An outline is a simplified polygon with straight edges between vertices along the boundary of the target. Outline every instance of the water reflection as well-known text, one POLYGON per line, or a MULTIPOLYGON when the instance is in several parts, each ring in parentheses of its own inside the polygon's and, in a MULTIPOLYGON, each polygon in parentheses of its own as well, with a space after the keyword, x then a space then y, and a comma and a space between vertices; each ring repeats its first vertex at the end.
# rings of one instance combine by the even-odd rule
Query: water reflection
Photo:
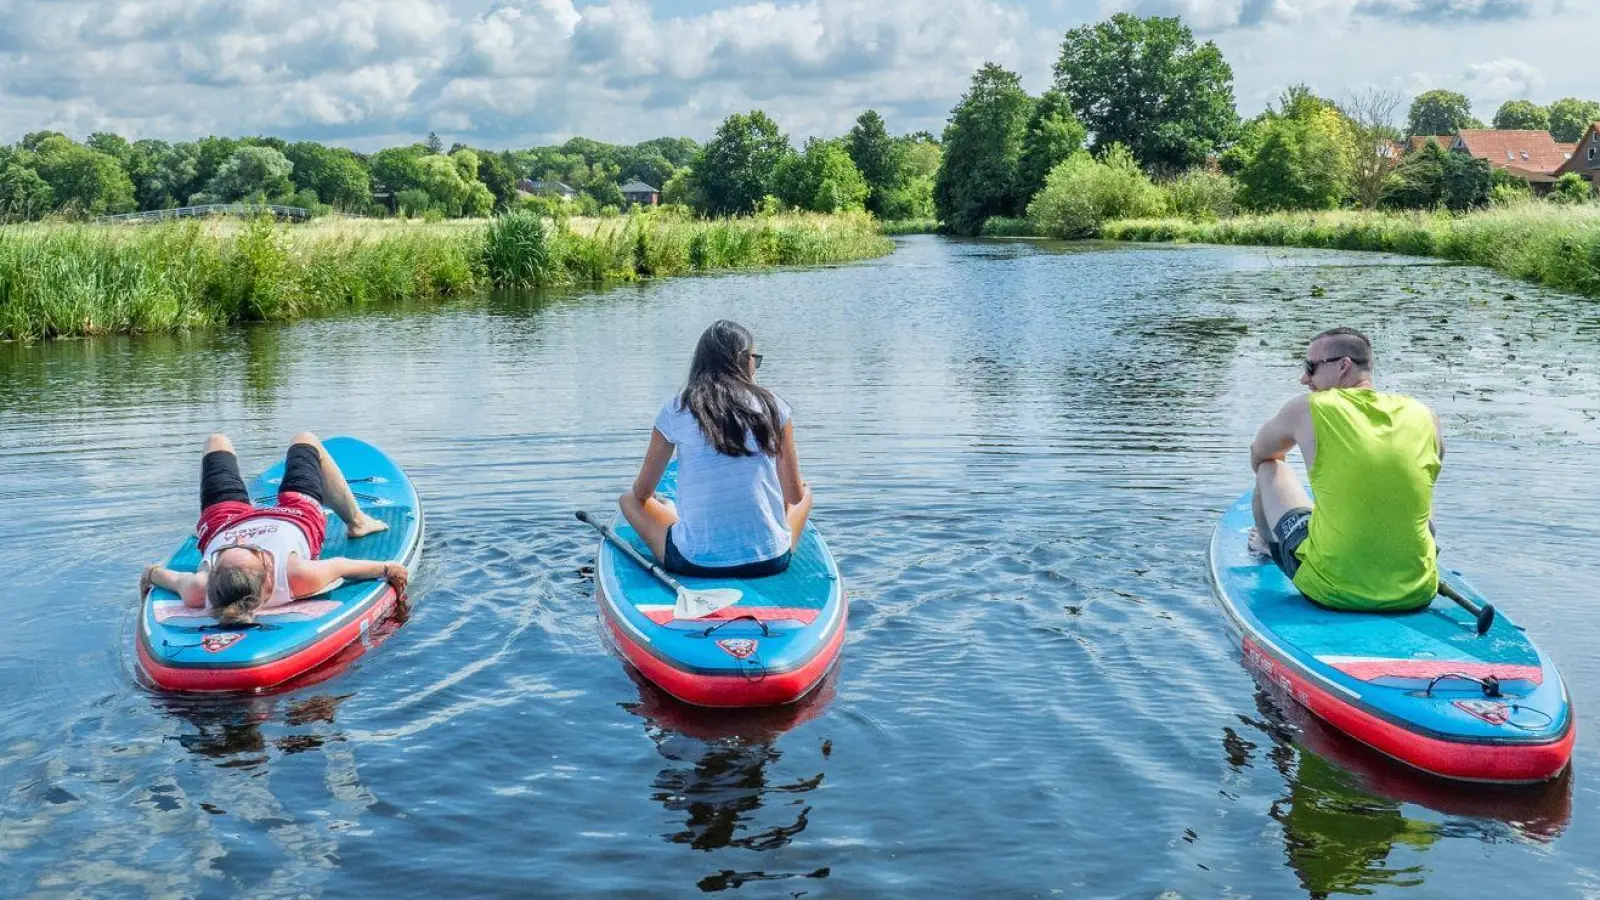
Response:
MULTIPOLYGON (((1387 758, 1329 727, 1274 687, 1259 680, 1255 697, 1259 720, 1241 716, 1239 720, 1271 741, 1262 756, 1283 777, 1288 792, 1273 801, 1268 814, 1281 824, 1287 859, 1309 896, 1320 898, 1335 894, 1369 894, 1377 886, 1413 887, 1423 883, 1426 870, 1421 864, 1395 865, 1393 857, 1397 848, 1421 854, 1443 837, 1473 837, 1485 842, 1518 839, 1549 843, 1565 829, 1571 817, 1571 773, 1542 785, 1511 786, 1466 784, 1429 776, 1387 758), (1419 805, 1447 817, 1443 822, 1406 815, 1403 804, 1419 805)), ((1236 771, 1252 766, 1261 748, 1238 729, 1224 728, 1223 748, 1230 767, 1236 771)))
MULTIPOLYGON (((818 716, 833 699, 836 668, 808 698, 784 707, 736 711, 699 708, 681 704, 629 670, 639 689, 639 701, 620 705, 645 721, 646 731, 667 763, 652 782, 652 797, 670 812, 685 814, 684 828, 661 835, 665 841, 705 852, 730 848, 769 853, 787 846, 808 827, 812 806, 807 795, 822 785, 825 775, 821 771, 794 780, 774 782, 767 771, 784 756, 777 742, 787 731, 818 716)), ((712 892, 739 887, 747 882, 797 878, 827 878, 828 867, 806 872, 780 872, 721 870, 696 882, 702 891, 712 892)), ((825 759, 832 750, 825 742, 822 755, 825 759)))

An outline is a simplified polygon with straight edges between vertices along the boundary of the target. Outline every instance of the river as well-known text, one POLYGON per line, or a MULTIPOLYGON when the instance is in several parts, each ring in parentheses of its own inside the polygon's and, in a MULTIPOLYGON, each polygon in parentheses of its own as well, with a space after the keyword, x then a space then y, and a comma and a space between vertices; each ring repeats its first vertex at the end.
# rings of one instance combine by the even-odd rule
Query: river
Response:
POLYGON ((1298 250, 1054 244, 910 237, 889 258, 848 266, 688 278, 544 297, 510 295, 191 335, 0 345, 0 804, 0 896, 538 896, 957 897, 1481 896, 1600 897, 1600 760, 1587 711, 1600 688, 1594 557, 1600 434, 1600 306, 1478 270, 1385 256, 1298 250), (1573 773, 1546 787, 1496 791, 1422 779, 1320 728, 1262 689, 1240 663, 1206 583, 1206 544, 1220 510, 1248 485, 1247 444, 1257 425, 1294 393, 1305 339, 1341 323, 1374 335, 1380 385, 1415 394, 1442 414, 1449 450, 1437 497, 1443 552, 1559 662, 1580 714, 1573 773), (747 715, 688 711, 635 682, 603 641, 589 580, 597 543, 572 510, 607 510, 635 475, 655 410, 681 383, 697 333, 718 316, 749 325, 765 358, 761 378, 793 405, 801 462, 852 600, 841 666, 816 696, 794 708, 747 715), (344 672, 290 692, 244 699, 165 697, 138 686, 132 640, 139 567, 163 557, 193 524, 200 445, 211 430, 229 432, 253 474, 300 428, 375 440, 409 470, 422 495, 430 529, 407 623, 344 672))

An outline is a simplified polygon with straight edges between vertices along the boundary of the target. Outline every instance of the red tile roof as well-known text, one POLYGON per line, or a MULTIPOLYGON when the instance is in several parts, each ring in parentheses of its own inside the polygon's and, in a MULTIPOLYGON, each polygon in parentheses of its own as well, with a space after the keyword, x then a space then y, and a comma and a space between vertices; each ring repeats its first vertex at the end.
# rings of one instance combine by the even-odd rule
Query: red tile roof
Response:
POLYGON ((1590 180, 1594 180, 1596 169, 1600 169, 1600 158, 1591 161, 1588 155, 1590 148, 1600 148, 1600 122, 1595 122, 1588 128, 1574 147, 1571 158, 1564 163, 1556 172, 1557 175, 1573 172, 1583 175, 1590 180))
POLYGON ((1458 133, 1455 146, 1463 148, 1472 156, 1488 161, 1492 167, 1503 169, 1513 168, 1549 174, 1562 167, 1568 160, 1548 131, 1534 130, 1464 130, 1458 133))

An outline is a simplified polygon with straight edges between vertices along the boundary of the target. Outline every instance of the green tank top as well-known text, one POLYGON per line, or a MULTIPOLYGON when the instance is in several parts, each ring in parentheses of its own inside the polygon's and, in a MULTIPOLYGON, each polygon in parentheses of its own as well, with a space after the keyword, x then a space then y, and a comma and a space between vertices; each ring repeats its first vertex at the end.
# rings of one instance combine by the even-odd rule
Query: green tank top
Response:
POLYGON ((1441 467, 1434 420, 1427 407, 1411 398, 1359 388, 1320 391, 1310 394, 1310 411, 1317 445, 1309 476, 1315 504, 1308 535, 1296 553, 1302 563, 1293 581, 1300 591, 1321 604, 1334 608, 1375 611, 1399 611, 1427 606, 1437 592, 1436 546, 1429 528, 1434 484, 1441 467))

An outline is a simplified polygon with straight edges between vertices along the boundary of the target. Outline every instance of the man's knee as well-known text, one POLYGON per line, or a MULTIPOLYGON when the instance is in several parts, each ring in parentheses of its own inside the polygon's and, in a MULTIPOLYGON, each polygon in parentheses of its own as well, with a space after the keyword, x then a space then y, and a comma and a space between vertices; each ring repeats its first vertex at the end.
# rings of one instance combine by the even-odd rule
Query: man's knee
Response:
POLYGON ((320 447, 321 443, 316 434, 308 431, 303 431, 294 435, 290 441, 290 445, 299 444, 307 444, 320 447))
POLYGON ((229 438, 225 435, 221 433, 213 433, 207 438, 205 446, 205 452, 209 453, 219 451, 233 453, 234 448, 229 438))

